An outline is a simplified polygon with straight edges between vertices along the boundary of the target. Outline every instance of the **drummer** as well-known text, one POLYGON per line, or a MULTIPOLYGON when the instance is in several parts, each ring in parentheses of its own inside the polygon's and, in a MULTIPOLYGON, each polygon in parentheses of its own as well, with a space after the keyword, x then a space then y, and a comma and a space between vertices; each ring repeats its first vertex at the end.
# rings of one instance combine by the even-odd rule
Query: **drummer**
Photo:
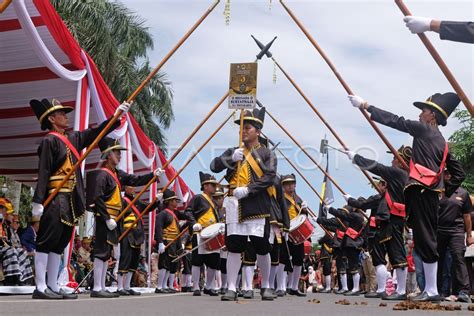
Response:
MULTIPOLYGON (((220 250, 220 265, 219 269, 220 275, 220 294, 224 294, 227 288, 227 272, 226 268, 227 258, 227 251, 225 247, 220 250)), ((220 218, 220 222, 225 223, 225 209, 223 205, 225 194, 221 185, 218 185, 213 195, 213 200, 218 210, 218 213, 220 218)), ((216 278, 218 281, 219 279, 217 276, 216 278)))
MULTIPOLYGON (((296 178, 294 174, 281 176, 281 181, 287 206, 290 221, 292 221, 300 215, 307 215, 307 203, 300 198, 295 192, 296 186, 296 178)), ((288 245, 292 263, 293 265, 293 271, 289 274, 288 287, 288 294, 303 297, 307 295, 299 290, 299 283, 304 257, 304 242, 297 244, 288 239, 288 245)))
MULTIPOLYGON (((219 222, 219 212, 218 208, 213 200, 213 195, 215 192, 218 183, 213 175, 199 172, 202 193, 194 196, 189 203, 186 210, 187 216, 190 220, 190 226, 193 230, 192 244, 193 248, 197 247, 200 243, 200 233, 203 229, 219 222)), ((199 286, 200 282, 201 268, 204 263, 207 268, 205 287, 203 293, 212 296, 218 296, 215 280, 216 272, 220 267, 220 250, 214 251, 207 251, 202 247, 198 247, 192 252, 192 268, 193 290, 193 296, 201 296, 201 291, 199 286)))

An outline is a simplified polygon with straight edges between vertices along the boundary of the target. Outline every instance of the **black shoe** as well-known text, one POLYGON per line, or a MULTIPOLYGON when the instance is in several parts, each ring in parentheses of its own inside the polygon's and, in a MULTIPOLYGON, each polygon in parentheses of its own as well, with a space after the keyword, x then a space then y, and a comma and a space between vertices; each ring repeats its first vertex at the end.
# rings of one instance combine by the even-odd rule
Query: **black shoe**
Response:
POLYGON ((276 290, 274 289, 270 289, 271 291, 271 293, 274 299, 276 299, 278 297, 276 293, 276 290))
POLYGON ((201 296, 201 291, 199 290, 194 290, 193 292, 193 296, 201 296))
POLYGON ((366 298, 382 298, 382 297, 385 292, 370 292, 366 294, 363 296, 366 298))
POLYGON ((61 295, 52 291, 48 288, 43 292, 42 292, 37 289, 35 289, 32 295, 32 298, 35 299, 54 300, 63 299, 65 298, 61 295))
POLYGON ((92 298, 116 298, 117 296, 113 293, 106 291, 102 290, 100 291, 96 291, 92 290, 90 296, 92 298))
POLYGON ((136 291, 132 289, 129 289, 124 291, 127 291, 129 295, 134 296, 140 296, 141 294, 141 293, 136 291))
POLYGON ((382 300, 399 301, 403 301, 407 299, 407 295, 405 294, 399 294, 396 292, 392 293, 394 294, 388 295, 385 294, 385 292, 383 296, 382 294, 382 300))
POLYGON ((467 303, 471 303, 471 300, 468 294, 461 292, 457 297, 457 302, 467 303))
POLYGON ((117 291, 118 292, 115 292, 121 296, 128 296, 130 295, 128 291, 124 289, 121 289, 117 291))
POLYGON ((231 290, 227 290, 225 294, 222 296, 221 297, 221 301, 236 301, 238 300, 236 292, 231 290))
POLYGON ((323 293, 323 294, 327 293, 331 293, 333 291, 330 289, 324 289, 318 292, 319 293, 323 293))
POLYGON ((239 289, 238 291, 237 289, 237 293, 238 297, 243 297, 244 291, 243 291, 239 289))
POLYGON ((302 291, 296 290, 290 289, 290 290, 289 294, 295 296, 302 297, 306 297, 306 293, 300 292, 302 291))
POLYGON ((430 296, 425 292, 424 292, 419 295, 411 299, 412 301, 421 302, 439 302, 441 301, 441 297, 438 295, 430 296))
POLYGON ((265 288, 261 289, 261 299, 265 301, 273 301, 274 299, 272 292, 270 288, 265 288))
POLYGON ((217 296, 220 294, 216 291, 218 290, 210 289, 204 289, 204 293, 211 296, 217 296))
POLYGON ((155 291, 156 294, 165 294, 164 290, 162 289, 160 289, 156 288, 155 291))
POLYGON ((254 297, 254 291, 252 290, 247 290, 243 291, 243 298, 246 299, 253 299, 254 297))
POLYGON ((359 296, 361 294, 360 291, 349 291, 343 294, 345 296, 359 296))
POLYGON ((226 291, 226 289, 225 288, 221 288, 219 292, 220 295, 224 295, 226 291))
POLYGON ((77 299, 78 297, 78 295, 74 293, 69 293, 62 289, 60 289, 58 294, 63 296, 63 299, 77 299))
POLYGON ((335 294, 340 295, 344 294, 348 292, 348 290, 341 289, 336 291, 335 290, 335 294))
POLYGON ((286 291, 282 290, 278 290, 274 293, 279 297, 284 297, 286 295, 286 291))
POLYGON ((177 290, 173 288, 168 288, 167 291, 168 294, 173 294, 177 293, 177 290))

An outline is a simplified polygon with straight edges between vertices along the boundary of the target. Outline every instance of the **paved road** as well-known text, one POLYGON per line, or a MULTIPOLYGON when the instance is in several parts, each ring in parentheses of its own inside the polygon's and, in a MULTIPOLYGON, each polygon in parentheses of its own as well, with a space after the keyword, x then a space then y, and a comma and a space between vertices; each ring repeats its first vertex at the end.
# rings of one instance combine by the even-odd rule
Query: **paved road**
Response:
MULTIPOLYGON (((396 315, 465 315, 474 315, 467 308, 468 304, 462 304, 462 311, 393 311, 394 303, 390 303, 385 307, 380 307, 380 299, 365 299, 361 297, 347 298, 351 305, 339 305, 334 302, 346 298, 332 294, 309 294, 307 298, 288 297, 280 298, 272 302, 262 302, 257 294, 253 300, 240 300, 236 302, 221 302, 218 297, 203 296, 199 297, 194 297, 187 293, 170 295, 157 295, 149 294, 138 297, 125 297, 113 299, 93 299, 83 293, 78 300, 70 301, 39 301, 33 300, 28 296, 0 296, 0 315, 102 315, 106 316, 125 315, 133 316, 144 315, 236 315, 244 316, 257 315, 270 315, 274 316, 285 315, 314 315, 331 316, 342 315, 346 316, 369 315, 383 316, 396 315), (308 302, 313 299, 320 300, 320 303, 308 302), (361 305, 361 302, 367 302, 367 305, 361 305)), ((442 303, 445 305, 454 303, 442 303)))

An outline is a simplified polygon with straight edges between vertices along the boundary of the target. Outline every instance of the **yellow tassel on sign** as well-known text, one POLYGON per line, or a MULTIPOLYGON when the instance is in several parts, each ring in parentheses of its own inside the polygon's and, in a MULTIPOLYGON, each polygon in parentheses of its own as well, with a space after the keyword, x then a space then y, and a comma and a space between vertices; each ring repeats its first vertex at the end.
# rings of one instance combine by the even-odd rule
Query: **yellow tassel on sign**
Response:
POLYGON ((223 13, 225 18, 225 22, 226 26, 229 26, 230 24, 230 0, 227 0, 225 6, 224 11, 223 13))

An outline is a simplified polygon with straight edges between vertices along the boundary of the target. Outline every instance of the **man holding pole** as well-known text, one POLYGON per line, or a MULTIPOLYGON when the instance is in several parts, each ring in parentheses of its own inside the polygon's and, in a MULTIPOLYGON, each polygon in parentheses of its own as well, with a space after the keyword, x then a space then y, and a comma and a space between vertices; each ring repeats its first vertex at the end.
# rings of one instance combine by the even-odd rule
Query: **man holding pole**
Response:
MULTIPOLYGON (((225 242, 228 250, 227 267, 228 291, 220 298, 224 301, 237 301, 236 282, 241 263, 241 253, 245 251, 249 240, 257 254, 257 263, 262 274, 262 285, 261 294, 262 300, 273 300, 273 295, 269 285, 269 278, 271 266, 270 252, 271 246, 269 238, 270 234, 270 228, 269 221, 271 204, 270 195, 267 189, 273 186, 276 173, 277 159, 271 150, 260 145, 259 140, 260 131, 263 127, 265 108, 245 111, 242 116, 243 124, 242 139, 244 148, 229 148, 223 154, 212 161, 210 167, 212 171, 217 173, 226 170, 226 178, 231 187, 230 194, 233 198, 228 198, 224 204, 226 209, 226 235, 225 242), (241 168, 237 168, 238 162, 242 163, 241 168)), ((240 124, 240 119, 235 122, 240 124)))
POLYGON ((413 34, 420 34, 428 31, 432 31, 440 34, 440 39, 474 44, 474 22, 464 22, 446 21, 442 21, 430 18, 414 16, 407 16, 403 19, 407 27, 413 34))
POLYGON ((118 141, 108 137, 104 137, 99 143, 99 147, 101 151, 101 159, 105 161, 104 167, 98 169, 90 172, 87 177, 87 201, 88 209, 95 214, 95 238, 93 250, 94 258, 94 286, 91 292, 91 297, 104 298, 116 297, 116 294, 106 291, 105 282, 107 271, 107 262, 111 256, 113 246, 117 245, 119 241, 119 233, 115 219, 119 216, 123 207, 121 195, 122 186, 139 186, 147 184, 154 176, 158 177, 163 171, 158 168, 153 172, 140 176, 131 175, 117 168, 121 158, 121 151, 127 150, 120 145, 118 141))
MULTIPOLYGON (((62 181, 71 170, 73 165, 80 159, 79 153, 91 144, 107 125, 111 119, 102 122, 98 127, 66 133, 69 123, 67 113, 73 111, 72 107, 62 105, 56 100, 30 100, 30 106, 40 122, 41 130, 49 130, 48 134, 42 139, 38 149, 39 160, 38 169, 38 181, 32 202, 32 210, 33 216, 41 216, 40 227, 37 236, 37 250, 35 258, 35 279, 36 287, 32 297, 36 299, 50 299, 77 298, 76 295, 67 294, 60 289, 57 280, 61 259, 61 255, 71 238, 74 227, 79 219, 84 213, 86 205, 84 188, 81 170, 77 170, 62 187, 58 187, 62 181), (43 204, 51 193, 56 190, 60 191, 45 209, 43 204), (46 283, 46 272, 48 276, 46 283)), ((128 112, 130 104, 123 102, 116 111, 128 112)), ((108 131, 112 131, 119 126, 120 122, 118 119, 108 131)))
POLYGON ((423 262, 423 266, 426 283, 424 292, 412 299, 416 301, 440 301, 437 286, 437 263, 438 259, 437 242, 437 231, 440 195, 443 191, 448 199, 460 185, 465 178, 465 174, 460 163, 449 153, 448 145, 439 129, 439 125, 446 126, 448 118, 460 102, 459 97, 454 93, 436 93, 425 101, 419 102, 414 102, 414 106, 422 110, 419 116, 419 121, 408 120, 368 104, 359 96, 349 95, 350 101, 354 107, 367 110, 371 115, 372 120, 409 134, 413 137, 413 151, 410 166, 409 179, 404 190, 404 194, 408 224, 413 228, 415 250, 420 256, 423 262), (446 166, 451 175, 451 181, 447 183, 443 181, 443 172, 446 166))

